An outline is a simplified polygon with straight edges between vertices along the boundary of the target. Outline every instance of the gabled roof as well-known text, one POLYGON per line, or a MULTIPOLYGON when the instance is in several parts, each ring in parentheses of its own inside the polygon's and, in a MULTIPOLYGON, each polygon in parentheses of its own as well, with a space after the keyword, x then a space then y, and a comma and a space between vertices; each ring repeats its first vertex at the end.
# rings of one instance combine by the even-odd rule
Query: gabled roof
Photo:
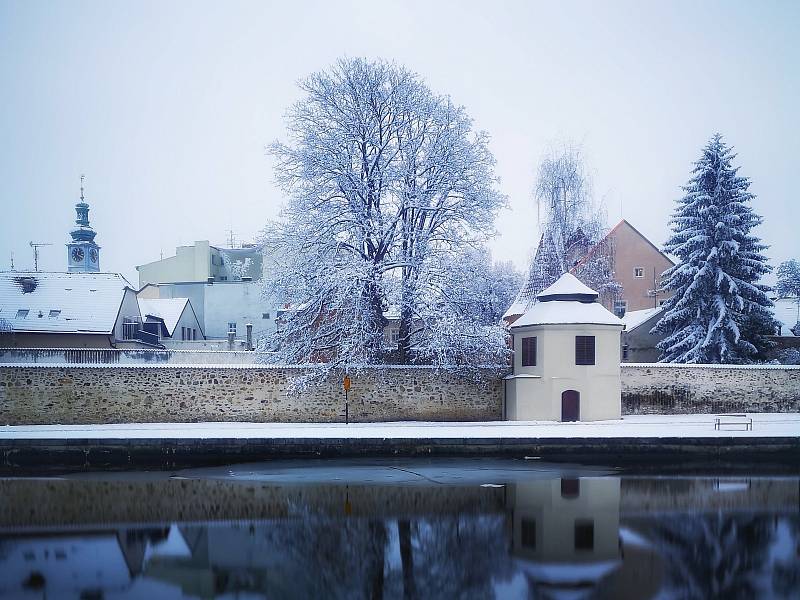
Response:
POLYGON ((172 337, 175 329, 184 311, 189 303, 189 298, 152 299, 138 298, 139 307, 142 317, 151 316, 156 318, 162 320, 167 330, 168 335, 172 337))
POLYGON ((0 319, 11 325, 9 330, 19 332, 112 334, 127 290, 134 291, 130 284, 122 275, 115 273, 81 273, 0 271, 0 319))
POLYGON ((572 271, 585 264, 588 259, 592 257, 598 248, 603 248, 607 240, 615 234, 618 230, 624 226, 626 226, 632 230, 639 237, 672 264, 676 264, 668 256, 625 219, 623 219, 618 223, 596 244, 592 248, 571 270, 572 271))

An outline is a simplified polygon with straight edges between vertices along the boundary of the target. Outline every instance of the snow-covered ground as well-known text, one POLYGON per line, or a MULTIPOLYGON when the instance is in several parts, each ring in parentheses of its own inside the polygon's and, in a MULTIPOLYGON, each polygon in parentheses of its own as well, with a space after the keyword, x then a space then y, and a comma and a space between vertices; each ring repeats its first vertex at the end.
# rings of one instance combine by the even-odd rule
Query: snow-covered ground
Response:
POLYGON ((724 426, 722 430, 714 430, 715 415, 707 414, 626 416, 622 419, 591 422, 561 423, 541 421, 518 422, 514 421, 450 423, 446 422, 401 422, 379 423, 242 423, 155 423, 133 424, 10 426, 0 427, 0 439, 64 439, 223 438, 349 438, 358 439, 505 438, 612 438, 627 437, 650 438, 675 437, 709 438, 758 437, 800 437, 800 413, 752 413, 753 429, 745 432, 743 425, 724 426))

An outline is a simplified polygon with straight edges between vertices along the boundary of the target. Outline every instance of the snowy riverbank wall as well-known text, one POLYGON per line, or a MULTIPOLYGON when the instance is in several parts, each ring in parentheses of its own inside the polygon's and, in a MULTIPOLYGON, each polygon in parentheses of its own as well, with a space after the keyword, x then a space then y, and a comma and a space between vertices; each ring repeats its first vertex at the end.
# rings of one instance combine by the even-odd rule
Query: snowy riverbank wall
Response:
MULTIPOLYGON (((345 422, 345 396, 341 380, 332 378, 318 385, 310 385, 297 395, 287 393, 293 381, 307 372, 302 368, 271 367, 260 365, 110 365, 106 364, 60 365, 56 364, 0 365, 0 425, 173 422, 345 422)), ((485 385, 478 385, 432 368, 418 367, 381 367, 365 374, 351 375, 352 386, 349 392, 349 419, 354 422, 417 420, 422 421, 487 421, 502 419, 503 388, 501 380, 494 380, 485 385)))
POLYGON ((800 412, 800 366, 768 365, 692 365, 654 363, 650 364, 622 364, 622 414, 740 413, 747 412, 800 412))
MULTIPOLYGON (((345 398, 340 379, 332 379, 295 395, 286 394, 292 381, 305 373, 302 368, 280 368, 257 365, 201 364, 10 364, 0 365, 0 425, 165 422, 343 422, 345 418, 345 398)), ((800 367, 637 364, 622 365, 622 413, 627 414, 663 414, 747 412, 800 412, 800 367)), ((353 422, 417 420, 422 421, 490 421, 503 419, 504 388, 501 379, 482 386, 428 367, 382 367, 363 375, 354 376, 349 396, 349 417, 353 422)))

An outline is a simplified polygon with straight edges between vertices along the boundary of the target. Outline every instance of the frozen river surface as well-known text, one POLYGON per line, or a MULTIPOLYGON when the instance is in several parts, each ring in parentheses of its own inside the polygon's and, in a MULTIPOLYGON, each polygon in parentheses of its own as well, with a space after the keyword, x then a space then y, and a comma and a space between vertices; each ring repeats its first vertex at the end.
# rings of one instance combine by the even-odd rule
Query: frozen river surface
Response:
POLYGON ((567 598, 652 599, 681 598, 800 598, 800 479, 792 475, 765 475, 760 466, 725 474, 706 471, 691 476, 572 465, 550 465, 537 460, 480 460, 287 461, 169 472, 76 474, 57 477, 0 479, 0 598, 148 599, 169 598, 567 598))

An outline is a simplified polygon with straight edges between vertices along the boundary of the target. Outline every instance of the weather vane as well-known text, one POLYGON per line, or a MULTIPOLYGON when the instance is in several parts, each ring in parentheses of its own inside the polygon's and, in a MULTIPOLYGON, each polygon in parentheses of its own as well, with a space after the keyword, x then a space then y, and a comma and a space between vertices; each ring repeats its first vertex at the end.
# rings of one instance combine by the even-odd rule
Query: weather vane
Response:
POLYGON ((85 175, 83 174, 82 173, 80 177, 81 183, 80 189, 81 193, 80 197, 82 202, 84 201, 84 183, 85 175))

